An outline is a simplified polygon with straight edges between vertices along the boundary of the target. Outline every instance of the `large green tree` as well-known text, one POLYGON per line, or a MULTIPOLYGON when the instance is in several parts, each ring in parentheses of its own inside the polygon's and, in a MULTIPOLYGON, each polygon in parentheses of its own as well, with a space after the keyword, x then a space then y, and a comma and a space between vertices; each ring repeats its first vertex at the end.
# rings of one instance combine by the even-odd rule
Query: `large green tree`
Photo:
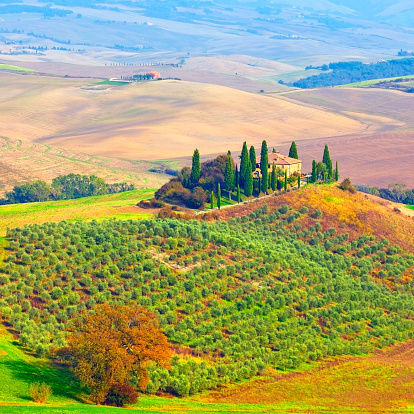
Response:
POLYGON ((331 180, 333 179, 333 164, 331 159, 329 159, 327 167, 328 179, 331 180))
POLYGON ((297 148, 295 141, 293 141, 290 148, 289 153, 289 157, 296 159, 299 159, 298 155, 297 148))
POLYGON ((239 180, 242 187, 244 188, 247 177, 250 173, 251 176, 251 168, 252 167, 248 168, 249 156, 246 142, 243 143, 243 144, 241 156, 240 169, 240 175, 239 180))
POLYGON ((233 161, 230 151, 229 150, 227 157, 225 172, 224 177, 226 190, 229 192, 229 201, 231 197, 231 193, 234 189, 235 185, 235 179, 233 161))
POLYGON ((248 167, 250 172, 247 177, 244 188, 244 192, 247 197, 249 197, 252 195, 253 191, 253 176, 251 172, 251 163, 249 158, 248 163, 248 167))
POLYGON ((264 139, 262 143, 261 150, 260 167, 262 176, 261 185, 261 189, 265 194, 268 190, 268 163, 269 165, 268 156, 268 149, 267 144, 265 140, 264 139))
POLYGON ((200 154, 198 149, 195 149, 193 155, 192 160, 191 179, 194 183, 198 183, 199 180, 201 175, 201 171, 200 154))
POLYGON ((322 162, 324 163, 328 170, 329 166, 329 162, 331 161, 331 159, 329 151, 328 145, 325 145, 324 150, 322 162))
POLYGON ((255 171, 256 167, 256 152, 254 146, 251 146, 249 152, 249 156, 251 163, 252 167, 251 170, 252 172, 255 171))
POLYGON ((312 163, 312 169, 311 182, 314 183, 317 181, 317 164, 316 160, 313 160, 312 163))
POLYGON ((274 162, 272 166, 271 179, 271 187, 273 191, 275 191, 277 186, 277 182, 276 167, 274 162))
POLYGON ((217 207, 220 211, 221 207, 221 187, 219 182, 218 186, 217 195, 217 207))

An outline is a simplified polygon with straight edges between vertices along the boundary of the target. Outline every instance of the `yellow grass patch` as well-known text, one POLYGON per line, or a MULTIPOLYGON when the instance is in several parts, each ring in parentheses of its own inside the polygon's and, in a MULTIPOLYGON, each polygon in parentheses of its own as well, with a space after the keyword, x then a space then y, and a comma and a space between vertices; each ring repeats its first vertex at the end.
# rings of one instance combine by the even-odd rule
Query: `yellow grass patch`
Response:
POLYGON ((312 369, 304 372, 295 372, 270 376, 239 386, 230 387, 222 391, 214 392, 198 398, 198 400, 219 403, 239 403, 282 404, 288 402, 291 406, 307 408, 312 412, 336 412, 349 411, 373 413, 386 412, 394 412, 412 407, 414 396, 414 383, 412 374, 414 369, 414 342, 409 342, 392 347, 385 351, 378 351, 374 355, 359 357, 342 357, 321 362, 312 369))

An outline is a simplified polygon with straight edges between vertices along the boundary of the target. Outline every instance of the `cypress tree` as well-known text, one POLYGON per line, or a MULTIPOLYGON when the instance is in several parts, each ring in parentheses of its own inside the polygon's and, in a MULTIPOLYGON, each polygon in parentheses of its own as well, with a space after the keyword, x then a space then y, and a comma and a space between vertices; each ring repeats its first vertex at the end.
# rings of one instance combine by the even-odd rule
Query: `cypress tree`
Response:
POLYGON ((240 184, 239 175, 238 166, 236 163, 235 172, 235 186, 238 186, 240 184))
POLYGON ((210 199, 211 197, 210 204, 211 210, 215 209, 214 208, 214 193, 212 190, 211 192, 210 199))
POLYGON ((244 190, 245 195, 248 197, 249 197, 252 195, 253 191, 253 176, 251 172, 251 163, 249 158, 248 163, 249 173, 246 180, 244 190))
POLYGON ((227 190, 229 193, 229 200, 231 200, 231 191, 233 191, 235 185, 235 181, 233 165, 233 161, 230 153, 228 153, 226 164, 224 177, 225 181, 225 186, 227 190))
POLYGON ((241 201, 240 187, 238 184, 237 189, 237 202, 240 203, 241 201))
POLYGON ((326 166, 328 169, 329 165, 329 161, 331 160, 329 151, 328 146, 329 145, 325 145, 323 157, 322 161, 326 166))
POLYGON ((336 160, 336 165, 334 177, 336 182, 337 181, 339 180, 339 172, 338 167, 338 163, 336 160))
POLYGON ((290 148, 289 153, 289 157, 296 159, 299 159, 298 155, 297 148, 295 141, 293 141, 290 148))
POLYGON ((314 183, 317 181, 317 165, 316 160, 313 160, 312 163, 312 173, 311 182, 314 183))
POLYGON ((255 171, 256 167, 256 152, 254 146, 251 146, 249 152, 249 156, 252 166, 251 170, 253 171, 251 172, 255 171))
POLYGON ((272 166, 271 179, 271 187, 273 191, 275 191, 277 186, 277 182, 276 169, 275 164, 274 162, 272 166))
POLYGON ((240 170, 240 176, 239 181, 242 186, 244 186, 248 175, 250 174, 251 176, 251 166, 249 169, 248 166, 249 156, 246 141, 245 143, 244 141, 241 155, 240 170))
POLYGON ((328 180, 332 180, 333 178, 333 168, 332 161, 333 160, 329 159, 327 169, 328 167, 328 180))
POLYGON ((286 193, 287 190, 287 171, 285 171, 284 182, 284 189, 286 193))
POLYGON ((220 183, 218 183, 217 200, 217 206, 220 211, 221 208, 221 190, 220 183))
POLYGON ((299 174, 298 176, 298 189, 300 189, 301 185, 301 178, 299 174))
POLYGON ((198 182, 201 175, 201 171, 200 154, 198 149, 195 149, 194 154, 193 152, 192 163, 191 176, 191 180, 196 183, 198 182))
POLYGON ((266 193, 268 189, 268 151, 267 144, 265 140, 263 140, 261 149, 261 153, 260 166, 262 176, 261 189, 264 193, 266 193))

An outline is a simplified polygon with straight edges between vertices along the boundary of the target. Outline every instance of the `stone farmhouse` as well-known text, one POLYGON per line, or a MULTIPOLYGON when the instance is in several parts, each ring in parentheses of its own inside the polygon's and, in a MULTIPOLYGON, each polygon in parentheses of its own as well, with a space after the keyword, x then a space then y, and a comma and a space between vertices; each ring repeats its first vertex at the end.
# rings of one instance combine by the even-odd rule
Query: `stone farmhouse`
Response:
MULTIPOLYGON (((287 171, 287 177, 294 175, 301 175, 302 171, 302 160, 292 158, 281 154, 279 151, 268 153, 268 158, 269 162, 268 167, 268 172, 271 173, 273 164, 274 163, 276 168, 280 168, 283 172, 287 171)), ((256 159, 256 169, 253 173, 254 178, 261 178, 262 174, 260 168, 260 155, 256 159)))

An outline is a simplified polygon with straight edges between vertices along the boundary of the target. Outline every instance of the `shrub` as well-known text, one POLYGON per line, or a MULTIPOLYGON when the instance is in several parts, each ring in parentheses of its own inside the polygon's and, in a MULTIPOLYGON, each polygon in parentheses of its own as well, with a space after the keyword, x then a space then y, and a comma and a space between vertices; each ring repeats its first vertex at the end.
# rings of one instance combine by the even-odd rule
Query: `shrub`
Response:
POLYGON ((39 403, 45 403, 51 395, 52 391, 50 386, 44 383, 35 382, 30 385, 29 392, 30 397, 32 398, 34 402, 39 403))
POLYGON ((289 209, 287 205, 286 206, 285 204, 281 206, 279 210, 279 211, 281 214, 285 214, 287 213, 289 209))
POLYGON ((351 183, 350 179, 349 178, 345 178, 339 186, 339 188, 340 188, 345 191, 349 191, 350 193, 355 194, 357 190, 355 188, 351 183))
POLYGON ((107 395, 104 403, 111 406, 122 407, 126 404, 135 404, 138 400, 138 393, 131 385, 124 383, 120 384, 116 384, 112 385, 107 395))
POLYGON ((322 217, 322 212, 318 209, 316 209, 313 214, 313 218, 318 219, 322 217))

